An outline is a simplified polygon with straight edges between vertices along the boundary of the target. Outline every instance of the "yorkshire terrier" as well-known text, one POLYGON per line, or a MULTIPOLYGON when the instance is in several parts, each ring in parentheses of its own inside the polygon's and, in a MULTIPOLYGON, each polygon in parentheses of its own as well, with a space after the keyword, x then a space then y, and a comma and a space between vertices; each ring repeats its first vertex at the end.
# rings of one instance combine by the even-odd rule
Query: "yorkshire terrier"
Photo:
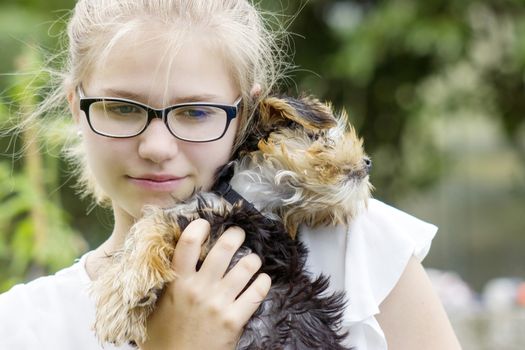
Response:
POLYGON ((176 243, 185 227, 194 219, 203 218, 210 222, 211 234, 201 256, 201 262, 218 238, 229 226, 240 226, 246 233, 245 241, 232 260, 231 267, 241 258, 253 251, 263 260, 260 272, 268 273, 272 280, 270 292, 247 324, 236 349, 348 349, 343 344, 347 335, 341 328, 342 315, 346 302, 344 293, 327 293, 329 279, 324 275, 313 277, 305 268, 307 249, 296 237, 300 224, 311 226, 347 224, 365 207, 372 188, 368 175, 371 164, 355 131, 350 125, 345 112, 336 115, 329 106, 311 98, 268 97, 258 105, 256 121, 251 133, 232 161, 220 171, 216 183, 211 191, 197 193, 192 197, 169 208, 145 208, 143 217, 133 227, 122 250, 112 255, 109 268, 93 283, 92 292, 96 301, 96 318, 94 329, 101 342, 110 342, 115 344, 144 342, 147 338, 146 323, 165 285, 177 279, 170 265, 176 243))

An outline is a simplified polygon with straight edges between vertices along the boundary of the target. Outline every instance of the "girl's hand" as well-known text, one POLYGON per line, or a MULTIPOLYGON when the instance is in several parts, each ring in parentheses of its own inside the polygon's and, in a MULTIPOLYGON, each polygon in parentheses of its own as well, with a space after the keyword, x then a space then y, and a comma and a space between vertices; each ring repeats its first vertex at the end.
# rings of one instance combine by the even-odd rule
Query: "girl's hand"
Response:
POLYGON ((225 275, 227 269, 234 254, 244 241, 245 235, 243 230, 236 227, 226 230, 211 250, 198 272, 196 268, 202 246, 209 234, 210 227, 208 222, 200 218, 190 223, 181 236, 176 247, 172 265, 178 277, 167 286, 155 310, 148 320, 148 341, 141 345, 141 349, 150 350, 221 349, 234 349, 241 334, 244 326, 266 296, 270 288, 271 281, 268 275, 261 273, 243 293, 239 295, 262 264, 258 256, 251 254, 244 257, 225 275))

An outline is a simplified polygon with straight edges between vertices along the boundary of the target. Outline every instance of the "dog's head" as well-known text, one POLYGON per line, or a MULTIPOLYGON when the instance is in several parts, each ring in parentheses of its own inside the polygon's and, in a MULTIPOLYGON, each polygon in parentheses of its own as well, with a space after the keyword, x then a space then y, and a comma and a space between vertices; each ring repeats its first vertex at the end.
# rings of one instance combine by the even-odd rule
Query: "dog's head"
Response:
POLYGON ((303 223, 312 226, 327 224, 347 223, 364 207, 372 189, 368 176, 371 162, 364 152, 362 140, 358 138, 354 128, 350 125, 345 111, 336 116, 332 111, 331 107, 311 98, 292 99, 271 97, 263 101, 259 109, 259 123, 257 128, 260 138, 255 151, 245 152, 237 162, 234 176, 231 181, 233 188, 254 205, 262 213, 270 218, 282 220, 291 236, 295 236, 299 225, 303 223))

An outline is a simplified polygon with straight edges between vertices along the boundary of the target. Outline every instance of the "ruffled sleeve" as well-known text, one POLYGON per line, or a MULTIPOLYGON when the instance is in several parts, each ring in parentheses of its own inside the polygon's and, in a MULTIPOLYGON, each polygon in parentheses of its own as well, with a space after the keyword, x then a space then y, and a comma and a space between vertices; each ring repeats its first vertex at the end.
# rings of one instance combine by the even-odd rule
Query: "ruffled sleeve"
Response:
POLYGON ((435 226, 427 223, 376 200, 371 200, 367 211, 358 217, 349 227, 345 258, 345 289, 348 294, 349 306, 345 314, 344 323, 349 329, 352 341, 359 350, 387 350, 386 339, 374 316, 379 313, 379 306, 388 295, 397 283, 409 260, 413 256, 421 260, 425 257, 429 250, 431 242, 437 230, 435 226))
POLYGON ((327 228, 311 229, 305 228, 301 230, 302 239, 310 250, 308 268, 315 273, 322 272, 331 276, 335 289, 345 289, 349 304, 344 315, 343 325, 350 332, 349 343, 359 350, 387 350, 386 338, 375 317, 379 312, 379 306, 388 295, 397 283, 412 255, 421 261, 429 251, 431 242, 437 230, 434 226, 376 200, 370 200, 367 210, 361 214, 344 230, 340 227, 331 230, 333 237, 328 237, 327 228), (344 234, 345 242, 341 240, 344 234))

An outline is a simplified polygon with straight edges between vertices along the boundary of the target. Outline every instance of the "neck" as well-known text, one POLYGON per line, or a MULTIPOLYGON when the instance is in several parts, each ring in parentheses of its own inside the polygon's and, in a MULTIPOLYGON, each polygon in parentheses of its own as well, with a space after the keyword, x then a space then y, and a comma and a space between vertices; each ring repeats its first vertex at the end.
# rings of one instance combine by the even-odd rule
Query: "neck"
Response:
POLYGON ((86 270, 90 278, 93 280, 97 279, 100 273, 105 267, 108 261, 108 257, 113 255, 116 251, 120 250, 123 246, 130 229, 134 223, 134 218, 119 208, 115 207, 113 208, 114 218, 114 227, 110 237, 91 253, 86 260, 86 270))

